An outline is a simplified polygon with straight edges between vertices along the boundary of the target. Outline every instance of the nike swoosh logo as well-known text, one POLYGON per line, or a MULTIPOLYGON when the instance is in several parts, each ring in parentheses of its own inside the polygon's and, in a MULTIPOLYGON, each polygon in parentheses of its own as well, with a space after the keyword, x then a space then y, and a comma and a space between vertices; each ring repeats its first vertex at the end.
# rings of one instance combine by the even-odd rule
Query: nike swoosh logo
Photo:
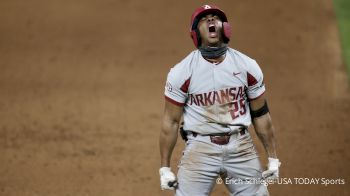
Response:
POLYGON ((236 76, 240 74, 242 72, 233 72, 233 75, 236 76))

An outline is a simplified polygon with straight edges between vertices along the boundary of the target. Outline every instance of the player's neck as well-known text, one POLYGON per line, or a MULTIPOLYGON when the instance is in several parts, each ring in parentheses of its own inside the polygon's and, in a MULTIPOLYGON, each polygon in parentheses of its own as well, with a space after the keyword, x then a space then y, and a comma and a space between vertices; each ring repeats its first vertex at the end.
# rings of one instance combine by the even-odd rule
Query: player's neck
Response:
POLYGON ((203 58, 206 60, 211 63, 215 64, 219 64, 220 63, 224 60, 226 55, 225 54, 217 58, 203 58))
POLYGON ((223 61, 228 48, 227 45, 228 44, 221 43, 220 46, 211 46, 207 44, 202 44, 198 49, 201 53, 201 55, 208 61, 217 64, 223 61))

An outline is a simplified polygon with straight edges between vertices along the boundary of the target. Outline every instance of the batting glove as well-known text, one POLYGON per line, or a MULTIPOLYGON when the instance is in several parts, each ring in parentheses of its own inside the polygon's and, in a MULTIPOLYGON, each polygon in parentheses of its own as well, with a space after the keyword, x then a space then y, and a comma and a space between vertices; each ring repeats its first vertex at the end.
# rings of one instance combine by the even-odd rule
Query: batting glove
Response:
POLYGON ((279 175, 279 168, 281 164, 281 163, 278 159, 272 158, 268 158, 269 161, 268 166, 268 170, 267 170, 262 173, 262 177, 266 180, 273 180, 278 179, 279 175))
POLYGON ((174 190, 175 187, 176 189, 177 183, 176 178, 173 172, 172 172, 170 167, 161 167, 159 171, 160 176, 161 188, 163 190, 167 189, 170 190, 174 190))

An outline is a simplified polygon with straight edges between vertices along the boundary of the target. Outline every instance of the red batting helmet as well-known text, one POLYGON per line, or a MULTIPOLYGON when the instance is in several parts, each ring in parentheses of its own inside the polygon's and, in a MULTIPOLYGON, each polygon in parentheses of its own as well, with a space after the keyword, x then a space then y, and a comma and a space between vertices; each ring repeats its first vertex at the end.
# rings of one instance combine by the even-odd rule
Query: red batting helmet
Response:
POLYGON ((224 42, 227 43, 229 42, 231 35, 231 27, 228 22, 227 18, 225 14, 221 9, 214 5, 204 5, 194 10, 196 11, 192 14, 191 21, 190 34, 195 46, 198 48, 200 45, 200 35, 197 26, 200 18, 205 15, 210 14, 215 14, 222 20, 223 24, 223 32, 224 42))

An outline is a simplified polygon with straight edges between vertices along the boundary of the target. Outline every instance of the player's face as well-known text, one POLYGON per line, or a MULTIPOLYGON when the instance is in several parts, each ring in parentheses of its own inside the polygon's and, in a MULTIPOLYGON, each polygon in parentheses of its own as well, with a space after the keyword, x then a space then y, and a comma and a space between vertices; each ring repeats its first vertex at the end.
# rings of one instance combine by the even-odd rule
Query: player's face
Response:
POLYGON ((213 14, 209 14, 207 15, 202 17, 198 23, 198 27, 200 34, 202 46, 219 46, 223 43, 222 36, 222 22, 218 16, 213 14))

